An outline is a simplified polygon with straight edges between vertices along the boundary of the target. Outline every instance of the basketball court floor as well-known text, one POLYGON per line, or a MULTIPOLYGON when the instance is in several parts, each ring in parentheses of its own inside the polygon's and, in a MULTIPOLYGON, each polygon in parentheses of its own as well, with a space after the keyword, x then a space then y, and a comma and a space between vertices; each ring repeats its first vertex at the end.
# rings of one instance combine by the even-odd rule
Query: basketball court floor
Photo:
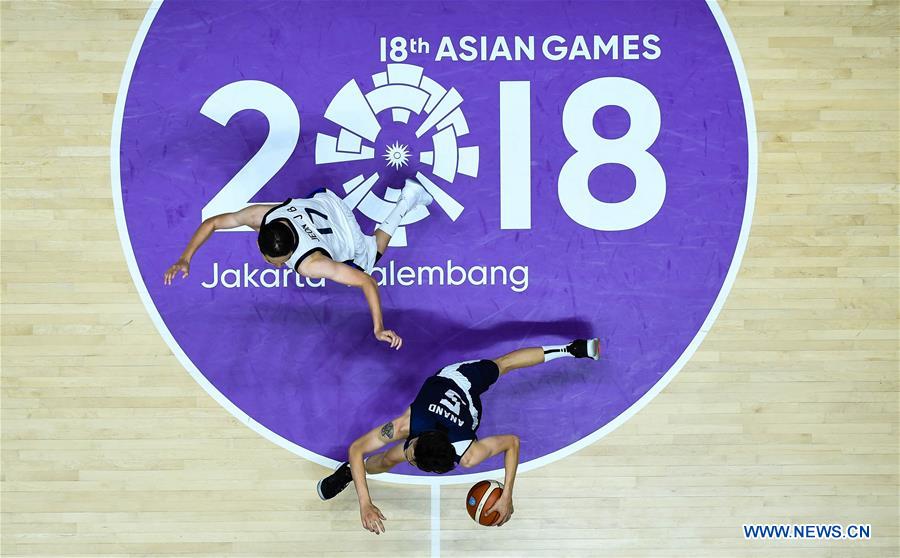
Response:
MULTIPOLYGON (((900 556, 898 393, 898 110, 900 5, 895 0, 496 2, 0 1, 2 169, 2 488, 2 556, 900 556), (479 480, 504 480, 503 457, 438 477, 406 464, 368 480, 373 499, 388 520, 380 537, 363 530, 353 487, 323 503, 315 485, 344 459, 352 441, 403 412, 427 377, 449 364, 593 335, 602 341, 600 362, 561 359, 503 377, 483 395, 478 437, 515 433, 522 441, 512 520, 498 529, 476 525, 466 512, 467 491, 479 480), (162 279, 204 219, 251 205, 306 197, 324 186, 339 196, 367 235, 388 218, 406 177, 420 181, 435 203, 407 213, 371 275, 379 284, 385 324, 404 338, 399 352, 377 341, 361 292, 266 265, 251 231, 216 232, 169 286, 162 279)), ((332 224, 308 215, 320 235, 330 234, 332 224)))

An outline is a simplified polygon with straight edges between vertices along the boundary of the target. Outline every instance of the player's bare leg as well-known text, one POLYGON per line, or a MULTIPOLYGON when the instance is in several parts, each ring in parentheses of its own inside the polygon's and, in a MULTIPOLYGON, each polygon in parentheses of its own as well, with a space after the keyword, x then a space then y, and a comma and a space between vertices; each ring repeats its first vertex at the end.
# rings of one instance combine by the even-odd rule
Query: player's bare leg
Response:
POLYGON ((372 475, 387 472, 403 461, 402 445, 392 447, 385 451, 368 457, 365 461, 365 469, 367 474, 372 475))
POLYGON ((377 251, 378 253, 383 255, 386 251, 391 238, 392 237, 380 229, 376 229, 374 236, 376 241, 377 251))
POLYGON ((558 358, 589 358, 598 361, 600 354, 599 338, 585 340, 575 340, 568 344, 551 346, 523 348, 494 359, 499 368, 501 376, 513 370, 534 366, 558 358))
POLYGON ((375 236, 377 251, 384 256, 391 238, 407 213, 419 205, 428 206, 433 202, 433 198, 428 193, 421 184, 411 179, 407 179, 401 193, 399 200, 384 222, 377 226, 375 236))

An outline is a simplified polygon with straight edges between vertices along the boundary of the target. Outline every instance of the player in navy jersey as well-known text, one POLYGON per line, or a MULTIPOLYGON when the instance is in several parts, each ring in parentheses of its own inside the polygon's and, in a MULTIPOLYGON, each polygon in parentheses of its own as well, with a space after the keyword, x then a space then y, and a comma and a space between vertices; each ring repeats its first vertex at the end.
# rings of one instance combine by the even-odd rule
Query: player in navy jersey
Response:
POLYGON ((364 235, 352 212, 336 194, 323 188, 306 198, 289 199, 282 204, 255 204, 233 213, 228 213, 209 218, 199 226, 178 261, 164 273, 164 284, 169 285, 179 272, 183 278, 188 276, 193 255, 214 231, 246 226, 258 231, 258 246, 266 261, 277 267, 286 265, 304 277, 325 279, 360 288, 363 292, 371 312, 375 337, 397 349, 402 346, 402 338, 393 331, 384 328, 381 304, 376 281, 370 276, 374 266, 385 252, 391 238, 404 216, 418 206, 427 206, 434 200, 417 181, 408 179, 394 208, 372 237, 364 235))
POLYGON ((563 357, 599 359, 600 348, 598 339, 574 341, 566 345, 536 347, 521 349, 492 360, 472 360, 446 366, 435 375, 427 378, 411 405, 397 418, 376 428, 354 441, 349 450, 349 459, 333 473, 318 483, 317 490, 321 499, 326 500, 333 498, 353 482, 359 499, 361 522, 366 529, 377 534, 384 532, 384 515, 371 501, 365 475, 382 473, 405 461, 424 471, 441 474, 450 471, 458 464, 468 468, 504 452, 505 486, 501 497, 487 513, 499 512, 494 525, 500 526, 508 521, 513 512, 512 497, 519 452, 519 438, 512 434, 490 436, 480 440, 475 436, 482 417, 481 395, 500 377, 512 371, 563 357), (365 456, 400 440, 405 441, 373 455, 365 456))

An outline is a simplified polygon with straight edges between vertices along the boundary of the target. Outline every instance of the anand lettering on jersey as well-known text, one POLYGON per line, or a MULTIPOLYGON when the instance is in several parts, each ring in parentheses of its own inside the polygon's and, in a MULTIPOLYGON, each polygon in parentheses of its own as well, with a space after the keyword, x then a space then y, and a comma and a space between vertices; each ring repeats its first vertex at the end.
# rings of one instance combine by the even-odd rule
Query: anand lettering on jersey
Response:
POLYGON ((454 415, 451 411, 444 408, 436 404, 431 404, 428 406, 428 410, 442 417, 446 418, 450 420, 459 427, 463 427, 465 425, 465 421, 461 420, 458 416, 454 415))

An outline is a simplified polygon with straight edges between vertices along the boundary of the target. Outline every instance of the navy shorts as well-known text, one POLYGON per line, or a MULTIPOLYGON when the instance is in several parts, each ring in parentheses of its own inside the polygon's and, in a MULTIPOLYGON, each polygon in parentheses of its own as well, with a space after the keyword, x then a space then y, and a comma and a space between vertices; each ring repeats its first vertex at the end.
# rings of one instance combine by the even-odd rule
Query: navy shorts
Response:
POLYGON ((453 379, 454 372, 459 374, 467 380, 470 385, 468 391, 475 399, 487 391, 489 387, 495 383, 499 377, 499 367, 494 361, 485 359, 484 360, 470 361, 455 364, 444 367, 436 376, 453 379))

